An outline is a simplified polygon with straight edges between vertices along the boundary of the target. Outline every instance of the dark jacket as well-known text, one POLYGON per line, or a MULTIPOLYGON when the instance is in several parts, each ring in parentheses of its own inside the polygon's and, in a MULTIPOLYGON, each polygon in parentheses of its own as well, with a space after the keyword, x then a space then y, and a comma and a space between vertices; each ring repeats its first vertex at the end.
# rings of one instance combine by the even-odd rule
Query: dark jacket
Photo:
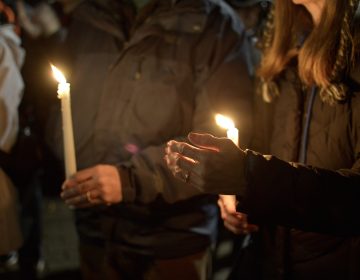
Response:
POLYGON ((286 71, 278 80, 280 95, 271 104, 265 104, 260 96, 257 97, 257 110, 256 133, 254 139, 254 150, 271 155, 266 157, 248 150, 246 159, 248 186, 243 205, 243 210, 249 213, 251 220, 262 225, 261 232, 257 235, 259 265, 257 278, 262 279, 359 279, 360 275, 359 265, 360 253, 359 223, 352 222, 352 218, 359 212, 359 205, 355 200, 359 199, 360 173, 360 89, 359 76, 354 69, 352 76, 345 78, 350 90, 349 98, 332 106, 322 102, 316 88, 313 92, 313 102, 311 102, 311 90, 303 88, 298 78, 294 67, 286 71), (340 186, 349 190, 340 193, 335 189, 340 186), (301 157, 305 164, 297 163, 301 157), (286 227, 275 227, 276 223, 286 227))
MULTIPOLYGON (((242 26, 233 12, 217 5, 223 1, 201 1, 185 0, 181 1, 152 1, 138 16, 131 30, 127 32, 115 25, 114 32, 105 32, 104 25, 87 16, 82 33, 82 43, 77 43, 79 48, 75 57, 72 79, 72 102, 77 158, 79 169, 101 163, 117 165, 121 176, 124 202, 107 208, 100 216, 98 209, 77 212, 77 226, 81 241, 97 242, 103 238, 98 229, 102 222, 106 239, 117 244, 124 249, 161 258, 177 257, 202 250, 209 245, 216 229, 217 210, 214 201, 216 197, 208 196, 174 178, 163 160, 165 143, 172 138, 184 139, 190 130, 216 132, 214 114, 225 107, 223 100, 231 100, 232 109, 241 106, 245 110, 234 117, 241 118, 244 128, 249 126, 251 85, 240 49, 242 26), (239 92, 241 84, 247 89, 239 92)), ((95 14, 95 19, 99 18, 102 14, 95 14)))

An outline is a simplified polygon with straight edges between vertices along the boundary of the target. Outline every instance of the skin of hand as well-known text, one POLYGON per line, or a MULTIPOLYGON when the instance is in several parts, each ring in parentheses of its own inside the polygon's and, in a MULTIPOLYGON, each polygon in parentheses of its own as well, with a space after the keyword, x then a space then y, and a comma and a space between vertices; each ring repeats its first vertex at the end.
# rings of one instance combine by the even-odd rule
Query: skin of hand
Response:
POLYGON ((208 134, 190 133, 188 138, 193 145, 183 142, 178 142, 174 140, 169 141, 165 150, 165 160, 169 169, 173 172, 174 176, 186 181, 203 192, 214 194, 243 194, 246 185, 245 174, 245 153, 233 143, 230 139, 224 138, 218 138, 208 134))
POLYGON ((253 224, 248 224, 247 215, 236 211, 236 205, 237 203, 235 195, 219 195, 218 203, 221 213, 221 218, 223 219, 224 225, 228 230, 237 235, 247 234, 258 231, 258 226, 253 224))
POLYGON ((121 202, 122 200, 122 193, 120 176, 116 167, 111 165, 97 165, 93 167, 79 171, 69 179, 64 182, 62 186, 62 191, 60 195, 67 205, 77 208, 85 208, 103 204, 109 205, 121 202))

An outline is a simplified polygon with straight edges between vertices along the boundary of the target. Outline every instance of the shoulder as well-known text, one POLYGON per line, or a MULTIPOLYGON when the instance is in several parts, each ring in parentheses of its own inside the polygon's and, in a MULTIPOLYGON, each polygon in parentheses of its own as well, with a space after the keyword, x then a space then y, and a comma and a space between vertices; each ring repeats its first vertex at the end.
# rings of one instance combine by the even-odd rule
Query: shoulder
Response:
POLYGON ((88 28, 93 28, 105 33, 107 33, 115 37, 121 38, 123 41, 125 36, 122 28, 118 27, 124 25, 129 20, 126 15, 132 13, 131 7, 125 4, 119 5, 111 5, 107 2, 116 2, 114 1, 104 1, 103 3, 100 1, 83 1, 80 5, 76 7, 72 14, 71 20, 72 24, 72 28, 82 22, 81 26, 85 26, 88 28))
POLYGON ((226 1, 212 0, 192 1, 194 0, 183 0, 178 2, 169 10, 165 2, 160 1, 157 7, 145 16, 147 18, 146 22, 152 25, 157 24, 167 31, 174 31, 187 34, 202 34, 210 30, 217 33, 212 35, 219 35, 216 37, 221 38, 221 33, 234 32, 240 34, 244 33, 244 25, 237 14, 226 1))

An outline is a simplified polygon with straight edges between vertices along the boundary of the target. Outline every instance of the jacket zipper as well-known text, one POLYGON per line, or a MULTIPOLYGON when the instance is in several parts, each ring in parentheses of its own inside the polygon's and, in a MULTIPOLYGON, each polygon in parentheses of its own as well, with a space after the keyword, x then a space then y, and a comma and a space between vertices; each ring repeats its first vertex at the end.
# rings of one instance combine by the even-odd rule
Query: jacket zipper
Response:
POLYGON ((312 115, 312 110, 317 90, 317 86, 312 86, 311 91, 310 98, 308 104, 305 117, 305 122, 304 127, 302 131, 300 146, 299 159, 299 163, 305 164, 307 159, 306 156, 307 155, 308 141, 310 125, 310 123, 312 115))

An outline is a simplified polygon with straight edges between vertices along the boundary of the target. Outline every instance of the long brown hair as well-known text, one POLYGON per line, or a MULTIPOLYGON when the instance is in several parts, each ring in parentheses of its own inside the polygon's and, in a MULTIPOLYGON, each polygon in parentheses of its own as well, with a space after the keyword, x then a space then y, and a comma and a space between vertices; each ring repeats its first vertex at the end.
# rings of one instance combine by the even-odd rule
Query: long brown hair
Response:
POLYGON ((258 75, 263 82, 262 92, 265 100, 270 102, 277 93, 276 77, 283 72, 294 57, 298 57, 298 74, 305 87, 315 85, 321 88, 321 98, 329 104, 346 99, 346 87, 343 83, 343 76, 351 67, 355 59, 355 43, 353 37, 353 18, 360 0, 333 0, 325 2, 325 7, 318 25, 314 26, 309 12, 301 5, 294 5, 291 0, 277 0, 269 16, 263 39, 263 58, 258 71, 258 75))

